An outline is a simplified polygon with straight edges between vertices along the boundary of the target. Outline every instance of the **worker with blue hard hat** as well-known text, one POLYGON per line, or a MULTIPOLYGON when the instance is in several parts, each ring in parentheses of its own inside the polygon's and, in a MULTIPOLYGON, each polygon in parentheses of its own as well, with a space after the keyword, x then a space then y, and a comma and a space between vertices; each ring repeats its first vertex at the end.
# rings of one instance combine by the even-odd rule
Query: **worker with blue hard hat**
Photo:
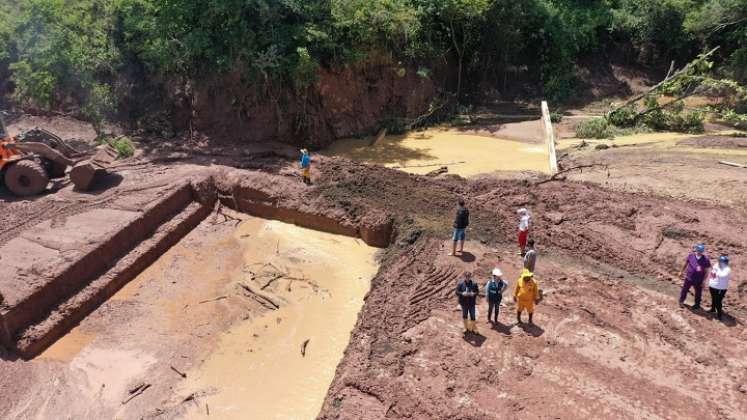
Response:
POLYGON ((685 307, 684 303, 691 288, 694 288, 695 298, 692 309, 697 310, 701 308, 701 304, 703 285, 706 274, 711 267, 710 261, 705 254, 705 245, 701 243, 694 245, 693 250, 688 256, 680 272, 680 276, 685 278, 679 297, 679 303, 680 307, 685 307))

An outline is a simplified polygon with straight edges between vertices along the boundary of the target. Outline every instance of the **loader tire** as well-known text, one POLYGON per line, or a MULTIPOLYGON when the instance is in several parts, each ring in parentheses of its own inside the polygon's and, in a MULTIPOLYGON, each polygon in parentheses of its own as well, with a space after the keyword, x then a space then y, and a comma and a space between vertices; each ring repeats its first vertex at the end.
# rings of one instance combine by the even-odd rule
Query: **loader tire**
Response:
POLYGON ((42 165, 34 160, 22 160, 12 164, 5 172, 4 181, 7 188, 14 194, 18 196, 27 196, 39 194, 45 190, 49 181, 49 177, 42 165))

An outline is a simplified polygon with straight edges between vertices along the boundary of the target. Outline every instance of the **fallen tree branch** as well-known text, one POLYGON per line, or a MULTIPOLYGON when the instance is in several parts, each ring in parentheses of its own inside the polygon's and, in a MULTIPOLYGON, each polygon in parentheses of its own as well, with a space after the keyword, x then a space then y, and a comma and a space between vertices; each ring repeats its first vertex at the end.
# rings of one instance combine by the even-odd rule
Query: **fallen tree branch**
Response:
POLYGON ((459 164, 464 164, 467 162, 465 161, 455 161, 453 162, 439 163, 429 164, 407 165, 399 166, 395 166, 389 167, 392 169, 416 168, 426 167, 445 166, 459 164))
POLYGON ((603 167, 608 168, 608 165, 604 164, 589 164, 585 165, 581 165, 565 169, 562 170, 553 175, 549 178, 535 183, 532 185, 536 186, 553 181, 561 180, 565 180, 565 177, 559 177, 563 174, 575 170, 582 170, 586 168, 596 167, 600 166, 603 167))
POLYGON ((170 369, 177 373, 179 375, 183 378, 187 378, 187 374, 180 371, 174 367, 172 366, 170 366, 170 369))
POLYGON ((122 401, 122 405, 124 405, 136 397, 140 395, 152 385, 148 383, 143 383, 128 392, 131 394, 124 400, 122 401))
POLYGON ((252 295, 257 297, 261 304, 264 300, 266 302, 273 307, 270 309, 279 309, 280 305, 268 294, 260 290, 258 290, 253 286, 247 283, 239 282, 239 286, 248 292, 252 295))
POLYGON ((198 304, 202 304, 206 303, 211 302, 222 300, 227 298, 227 296, 225 295, 211 299, 205 300, 198 302, 198 304))
POLYGON ((306 350, 307 346, 310 341, 310 339, 306 339, 302 344, 301 347, 301 351, 302 357, 305 357, 306 350))
POLYGON ((692 61, 679 70, 672 74, 671 74, 671 64, 667 77, 646 91, 635 96, 616 108, 608 112, 607 115, 610 115, 632 104, 658 90, 666 83, 679 77, 696 64, 699 63, 717 51, 721 47, 717 46, 706 53, 692 61))
POLYGON ((385 138, 388 131, 388 129, 386 128, 382 128, 372 140, 369 144, 369 146, 376 146, 379 142, 385 138))
POLYGON ((724 161, 719 161, 718 163, 729 166, 741 168, 747 168, 747 165, 732 162, 724 161))

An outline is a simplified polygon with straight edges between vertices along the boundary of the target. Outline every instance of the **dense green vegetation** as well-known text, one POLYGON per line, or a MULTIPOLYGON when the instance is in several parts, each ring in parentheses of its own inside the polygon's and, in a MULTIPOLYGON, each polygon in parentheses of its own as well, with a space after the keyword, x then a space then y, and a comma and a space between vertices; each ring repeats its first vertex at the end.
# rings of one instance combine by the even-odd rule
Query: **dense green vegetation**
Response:
POLYGON ((115 110, 134 85, 155 86, 172 80, 217 77, 227 71, 240 71, 247 84, 259 84, 270 90, 286 89, 301 92, 315 80, 318 68, 357 65, 384 55, 404 67, 417 68, 421 77, 443 75, 441 85, 459 102, 468 102, 470 91, 489 85, 502 92, 510 80, 519 79, 540 87, 537 93, 559 102, 573 96, 577 82, 574 64, 587 57, 597 57, 666 68, 671 59, 683 64, 709 46, 722 46, 714 60, 721 75, 743 83, 747 78, 747 0, 319 0, 5 0, 0 7, 0 66, 11 73, 13 99, 24 106, 43 109, 77 107, 83 115, 98 123, 115 110))

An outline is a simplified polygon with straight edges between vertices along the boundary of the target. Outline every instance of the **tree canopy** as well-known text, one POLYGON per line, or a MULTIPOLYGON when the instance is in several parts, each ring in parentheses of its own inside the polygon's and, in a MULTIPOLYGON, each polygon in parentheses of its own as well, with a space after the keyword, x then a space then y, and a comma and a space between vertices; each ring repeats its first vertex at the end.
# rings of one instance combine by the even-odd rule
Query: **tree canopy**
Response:
POLYGON ((115 107, 124 74, 137 73, 146 83, 181 78, 207 78, 238 70, 248 83, 266 83, 299 89, 314 82, 319 67, 340 67, 365 62, 382 53, 430 74, 433 69, 448 67, 457 75, 446 87, 459 101, 471 89, 487 84, 504 88, 510 75, 519 74, 540 86, 542 95, 558 101, 573 96, 577 81, 573 66, 585 57, 598 56, 621 59, 632 64, 668 66, 669 61, 687 62, 704 49, 718 44, 722 47, 716 60, 725 75, 743 83, 747 77, 747 0, 310 0, 9 0, 0 5, 0 64, 11 76, 13 98, 23 105, 48 109, 76 102, 93 120, 115 107))

